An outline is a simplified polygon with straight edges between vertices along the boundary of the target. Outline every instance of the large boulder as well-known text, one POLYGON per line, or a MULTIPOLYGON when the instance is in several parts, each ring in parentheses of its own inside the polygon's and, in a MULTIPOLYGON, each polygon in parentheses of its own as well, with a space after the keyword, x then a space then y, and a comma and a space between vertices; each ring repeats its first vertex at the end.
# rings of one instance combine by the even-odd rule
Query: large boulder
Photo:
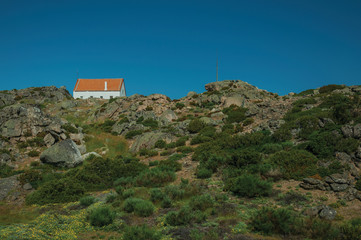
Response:
POLYGON ((163 140, 167 142, 171 142, 174 138, 173 135, 167 133, 159 132, 149 132, 145 133, 136 137, 135 141, 132 145, 130 149, 131 152, 136 152, 140 150, 141 149, 149 149, 153 147, 158 140, 163 140))
POLYGON ((0 178, 0 201, 2 201, 6 198, 13 193, 16 193, 16 190, 20 187, 20 183, 18 180, 18 176, 10 176, 12 177, 4 178, 0 178))
POLYGON ((46 150, 41 154, 40 159, 43 163, 45 163, 63 167, 74 167, 82 163, 83 159, 79 150, 75 143, 70 139, 67 139, 57 143, 46 150))

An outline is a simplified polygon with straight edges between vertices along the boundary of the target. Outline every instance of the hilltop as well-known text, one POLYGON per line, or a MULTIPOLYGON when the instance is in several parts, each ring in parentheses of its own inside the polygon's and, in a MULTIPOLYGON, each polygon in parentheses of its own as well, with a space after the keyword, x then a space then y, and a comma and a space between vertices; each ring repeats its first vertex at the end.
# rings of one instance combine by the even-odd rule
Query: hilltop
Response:
POLYGON ((228 80, 206 84, 204 93, 189 92, 185 97, 173 100, 163 94, 141 95, 110 99, 74 99, 65 88, 43 87, 0 92, 0 213, 0 236, 4 239, 38 238, 81 239, 97 238, 118 239, 161 239, 360 239, 361 231, 360 213, 361 209, 361 98, 361 86, 330 85, 282 96, 258 88, 240 80, 228 80))

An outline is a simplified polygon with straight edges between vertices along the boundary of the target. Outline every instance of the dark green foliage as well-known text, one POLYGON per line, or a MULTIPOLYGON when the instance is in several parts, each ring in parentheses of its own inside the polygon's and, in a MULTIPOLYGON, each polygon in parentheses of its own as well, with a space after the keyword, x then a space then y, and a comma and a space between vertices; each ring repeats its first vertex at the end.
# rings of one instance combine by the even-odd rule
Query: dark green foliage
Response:
POLYGON ((72 125, 69 123, 65 124, 62 126, 63 129, 70 133, 77 133, 79 132, 77 128, 76 128, 72 125))
POLYGON ((233 105, 227 108, 223 109, 223 113, 227 115, 228 117, 226 121, 228 122, 226 123, 239 123, 244 120, 246 119, 245 113, 246 113, 248 109, 240 107, 233 105))
POLYGON ((304 107, 306 105, 311 104, 315 104, 318 102, 313 98, 303 98, 305 99, 300 99, 294 102, 293 105, 293 106, 300 107, 304 107))
POLYGON ((345 152, 349 154, 355 152, 360 144, 361 143, 357 140, 353 138, 344 138, 339 141, 338 142, 335 147, 335 150, 339 152, 345 152))
POLYGON ((107 119, 107 121, 106 119, 102 125, 101 124, 101 129, 106 132, 109 132, 110 134, 113 125, 115 124, 115 121, 107 119))
POLYGON ((302 150, 293 149, 289 151, 283 151, 275 153, 270 159, 270 162, 280 169, 284 178, 289 179, 296 179, 298 180, 308 176, 314 175, 316 172, 316 167, 317 159, 312 153, 302 150))
POLYGON ((164 171, 157 167, 158 168, 153 168, 149 170, 143 172, 137 177, 135 181, 138 186, 151 187, 160 187, 166 184, 175 180, 175 174, 173 171, 165 170, 164 171))
POLYGON ((142 150, 141 148, 139 152, 138 152, 140 156, 149 156, 147 157, 157 156, 158 154, 159 153, 155 150, 152 150, 144 148, 142 150))
POLYGON ((135 180, 133 177, 121 177, 114 181, 114 185, 117 186, 121 186, 125 187, 126 186, 130 186, 134 184, 135 180))
POLYGON ((112 223, 115 217, 115 213, 107 206, 99 206, 91 211, 89 214, 89 219, 92 226, 101 227, 108 225, 112 223))
POLYGON ((203 179, 210 178, 212 176, 213 172, 211 169, 208 169, 204 167, 199 167, 201 168, 197 168, 197 170, 196 174, 197 178, 203 179))
POLYGON ((77 200, 84 194, 85 190, 82 185, 68 178, 63 178, 58 180, 53 180, 45 183, 36 190, 38 191, 33 192, 27 196, 26 201, 27 204, 41 204, 41 205, 49 203, 61 203, 73 201, 77 200))
POLYGON ((169 160, 168 158, 168 160, 164 160, 159 162, 159 165, 158 165, 160 169, 175 171, 180 171, 182 169, 182 165, 179 163, 173 160, 169 160))
POLYGON ((160 139, 161 140, 156 141, 155 146, 153 147, 158 148, 165 148, 166 144, 166 142, 165 141, 160 139))
POLYGON ((204 122, 198 119, 195 119, 191 121, 188 126, 187 129, 190 133, 197 133, 203 129, 206 125, 204 122))
POLYGON ((19 180, 22 185, 26 184, 24 183, 29 183, 31 184, 33 188, 37 188, 38 185, 43 178, 43 177, 40 171, 38 170, 30 169, 28 169, 24 171, 24 173, 19 176, 19 180))
POLYGON ((176 142, 176 147, 184 146, 186 142, 188 139, 188 137, 184 136, 185 137, 180 137, 176 142))
POLYGON ((178 154, 173 154, 167 159, 173 161, 177 161, 181 159, 187 155, 183 154, 180 154, 176 153, 178 154))
POLYGON ((342 239, 345 240, 361 240, 361 218, 355 218, 357 219, 353 219, 345 223, 341 226, 342 239))
POLYGON ((216 130, 214 126, 208 126, 204 127, 201 131, 200 129, 199 134, 206 137, 210 137, 211 138, 215 136, 216 132, 216 130))
POLYGON ((319 129, 319 123, 318 125, 319 120, 317 117, 311 116, 303 116, 294 121, 294 125, 293 128, 298 129, 300 129, 299 136, 301 138, 307 139, 310 134, 319 129))
POLYGON ((140 135, 144 132, 141 130, 134 130, 127 132, 125 136, 126 139, 130 139, 134 137, 135 136, 140 135))
POLYGON ((124 199, 126 199, 134 196, 135 192, 134 189, 130 188, 131 189, 127 189, 122 192, 121 197, 124 199))
POLYGON ((328 132, 316 132, 310 136, 310 140, 308 144, 307 145, 306 149, 316 155, 317 157, 322 158, 327 158, 332 157, 335 151, 335 147, 338 143, 340 139, 340 137, 331 132, 326 131, 328 132))
POLYGON ((254 230, 261 232, 265 234, 271 234, 273 233, 278 234, 289 235, 293 230, 297 222, 297 217, 296 219, 295 213, 287 209, 281 208, 275 209, 268 207, 264 207, 259 210, 251 217, 251 221, 250 223, 254 230))
POLYGON ((198 136, 193 137, 190 144, 193 145, 197 144, 211 141, 212 139, 211 137, 200 135, 196 135, 198 136))
POLYGON ((310 89, 303 91, 295 95, 298 96, 302 96, 309 95, 314 93, 314 89, 310 89))
POLYGON ((143 121, 142 124, 147 127, 152 127, 150 128, 154 129, 158 128, 158 121, 151 119, 147 119, 143 121))
POLYGON ((0 163, 0 177, 3 178, 11 176, 16 174, 16 171, 13 170, 13 168, 6 164, 0 163))
POLYGON ((210 195, 208 194, 203 194, 205 195, 195 196, 190 199, 189 205, 192 210, 197 210, 204 211, 214 206, 214 201, 210 195))
POLYGON ((301 204, 309 200, 308 199, 305 195, 304 195, 298 192, 292 191, 291 191, 281 196, 277 199, 282 205, 288 206, 291 204, 301 204))
POLYGON ((150 190, 150 198, 152 202, 155 202, 160 201, 164 199, 165 195, 159 188, 154 188, 150 190))
POLYGON ((87 207, 93 204, 94 202, 95 204, 96 199, 92 196, 86 196, 81 198, 80 197, 80 201, 79 199, 81 205, 87 207))
POLYGON ((141 225, 143 226, 132 226, 126 227, 124 231, 123 238, 121 239, 128 240, 142 240, 140 239, 149 240, 159 240, 162 238, 162 234, 159 232, 145 225, 141 225))
POLYGON ((333 160, 328 166, 329 167, 319 167, 317 170, 318 174, 322 177, 325 177, 331 175, 335 173, 343 173, 345 167, 337 160, 333 160))
POLYGON ((189 224, 192 218, 192 215, 193 213, 189 207, 185 206, 178 211, 173 211, 169 212, 166 216, 166 223, 172 226, 176 226, 189 224))
POLYGON ((124 209, 125 211, 130 213, 133 212, 137 215, 143 217, 147 217, 153 214, 154 210, 155 209, 153 204, 149 201, 137 198, 129 198, 125 200, 124 205, 124 209))
POLYGON ((235 194, 242 197, 251 197, 249 198, 260 196, 267 196, 271 193, 272 189, 272 185, 270 182, 266 181, 260 179, 260 177, 253 175, 245 174, 234 179, 230 179, 226 187, 227 188, 235 194))
POLYGON ((283 126, 274 132, 273 137, 276 140, 280 142, 283 142, 291 139, 292 137, 290 129, 287 126, 283 125, 283 126))
POLYGON ((186 106, 182 103, 176 103, 176 108, 181 109, 186 106))
POLYGON ((166 186, 164 189, 165 194, 171 198, 173 200, 179 200, 183 198, 185 194, 185 190, 181 188, 178 186, 172 185, 168 185, 170 186, 166 186))
POLYGON ((249 149, 242 149, 240 150, 236 150, 232 156, 233 157, 229 158, 227 162, 228 164, 239 168, 245 166, 252 164, 256 164, 260 163, 262 158, 260 153, 259 153, 256 151, 249 149))
POLYGON ((164 208, 168 208, 172 207, 172 200, 167 196, 165 196, 161 202, 161 207, 164 208))
POLYGON ((360 191, 361 191, 361 179, 357 180, 356 185, 355 183, 355 188, 360 191))
POLYGON ((44 141, 42 137, 36 137, 32 139, 31 139, 26 142, 28 146, 35 147, 40 147, 45 146, 45 145, 44 141))
POLYGON ((253 123, 254 121, 254 119, 250 118, 246 118, 243 122, 243 126, 247 126, 253 123))
POLYGON ((33 150, 29 152, 28 155, 28 156, 32 157, 36 157, 40 155, 40 153, 38 151, 34 150, 33 150))
POLYGON ((184 154, 193 152, 193 148, 188 146, 181 146, 177 148, 176 151, 179 152, 184 153, 184 154))
POLYGON ((276 153, 277 152, 283 150, 283 148, 281 144, 271 143, 266 143, 268 144, 264 144, 262 148, 262 152, 268 154, 276 153))
POLYGON ((324 86, 319 89, 319 93, 329 93, 337 89, 342 89, 346 87, 342 85, 331 84, 329 85, 324 86))

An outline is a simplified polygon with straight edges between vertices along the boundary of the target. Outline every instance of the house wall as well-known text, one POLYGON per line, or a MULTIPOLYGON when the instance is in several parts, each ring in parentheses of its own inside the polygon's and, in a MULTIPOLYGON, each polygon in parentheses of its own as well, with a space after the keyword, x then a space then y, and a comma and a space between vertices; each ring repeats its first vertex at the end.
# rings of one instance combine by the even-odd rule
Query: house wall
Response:
POLYGON ((120 91, 78 91, 80 92, 74 91, 73 93, 73 97, 75 98, 86 99, 91 97, 96 98, 110 99, 110 98, 121 97, 125 96, 125 94, 124 83, 120 91))

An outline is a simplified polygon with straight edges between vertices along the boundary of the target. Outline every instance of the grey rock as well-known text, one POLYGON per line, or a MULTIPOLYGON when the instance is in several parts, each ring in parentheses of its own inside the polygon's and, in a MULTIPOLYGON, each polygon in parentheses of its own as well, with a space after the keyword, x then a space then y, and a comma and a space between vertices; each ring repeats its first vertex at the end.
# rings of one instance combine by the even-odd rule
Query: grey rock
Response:
POLYGON ((350 185, 346 184, 343 184, 334 183, 330 184, 331 188, 334 192, 338 192, 345 191, 348 187, 350 185))
POLYGON ((87 153, 83 155, 82 154, 82 159, 85 160, 92 155, 94 155, 96 157, 100 157, 102 156, 95 152, 90 152, 88 153, 87 153))
POLYGON ((170 123, 171 122, 178 119, 177 115, 170 109, 167 109, 167 110, 163 112, 161 116, 161 120, 162 122, 166 122, 170 123))
POLYGON ((73 100, 66 100, 68 101, 63 101, 61 104, 61 109, 69 109, 73 108, 77 106, 77 102, 73 100))
POLYGON ((79 150, 75 143, 70 139, 67 139, 57 143, 46 150, 41 154, 40 159, 43 163, 52 164, 57 166, 68 167, 74 167, 82 163, 83 159, 82 158, 79 150))
POLYGON ((348 125, 343 125, 345 126, 342 126, 341 130, 344 136, 347 137, 352 137, 353 135, 353 130, 352 126, 348 125))
POLYGON ((312 217, 316 217, 319 213, 322 210, 323 206, 316 206, 314 207, 306 208, 303 212, 304 215, 312 217))
POLYGON ((187 97, 192 97, 196 95, 197 95, 197 93, 193 91, 190 91, 187 95, 187 97))
POLYGON ((346 201, 351 201, 355 199, 356 198, 357 190, 354 188, 349 188, 346 192, 344 196, 343 195, 343 199, 348 200, 346 201))
POLYGON ((351 156, 344 152, 336 152, 336 158, 343 163, 346 163, 351 162, 351 156))
POLYGON ((157 141, 162 139, 163 140, 167 142, 171 142, 174 138, 175 139, 173 135, 167 133, 159 132, 147 132, 143 134, 136 137, 135 141, 132 145, 130 149, 131 152, 136 152, 140 150, 141 149, 149 149, 153 147, 157 141))
POLYGON ((349 180, 348 182, 347 176, 345 176, 341 174, 335 173, 337 174, 334 174, 330 175, 330 177, 335 183, 342 184, 348 184, 349 180))
POLYGON ((326 206, 322 208, 319 213, 319 217, 323 219, 329 220, 333 220, 336 216, 337 212, 332 208, 328 206, 326 206))
POLYGON ((200 120, 202 121, 207 125, 217 125, 217 122, 210 118, 206 117, 201 117, 200 120))
POLYGON ((44 139, 44 142, 48 148, 49 147, 51 146, 55 143, 56 139, 52 136, 53 135, 49 133, 44 137, 43 141, 44 139))
POLYGON ((33 188, 31 184, 29 183, 27 183, 23 185, 23 189, 26 190, 31 190, 33 188))
POLYGON ((16 189, 20 187, 20 183, 17 179, 17 176, 10 176, 12 177, 4 178, 0 178, 0 201, 4 200, 10 193, 15 191, 16 189))
POLYGON ((11 161, 11 157, 10 155, 6 153, 2 153, 1 155, 0 153, 0 164, 6 164, 6 163, 11 161))
POLYGON ((10 119, 4 123, 1 128, 1 135, 5 137, 18 137, 22 135, 22 123, 20 119, 10 119))
POLYGON ((81 154, 85 154, 87 150, 86 149, 86 145, 84 144, 80 144, 82 145, 77 145, 78 148, 81 154))
POLYGON ((361 124, 358 124, 354 126, 353 129, 353 137, 356 138, 360 139, 361 137, 361 124))

